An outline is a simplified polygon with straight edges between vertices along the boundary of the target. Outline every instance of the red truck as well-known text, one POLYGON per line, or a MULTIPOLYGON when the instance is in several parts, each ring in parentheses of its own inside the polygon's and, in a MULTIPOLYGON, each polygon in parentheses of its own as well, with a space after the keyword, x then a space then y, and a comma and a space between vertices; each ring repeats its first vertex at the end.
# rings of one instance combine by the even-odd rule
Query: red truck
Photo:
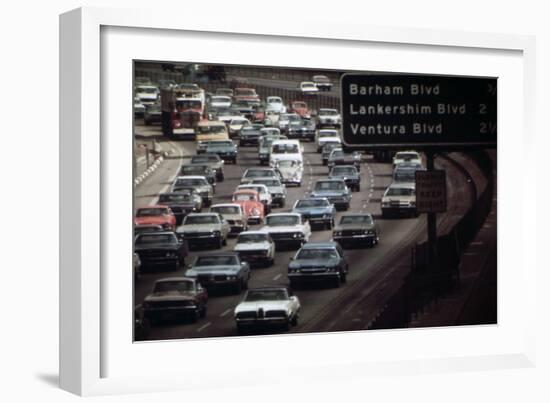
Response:
POLYGON ((162 128, 164 136, 179 139, 189 138, 194 139, 195 135, 195 130, 201 120, 206 118, 204 90, 200 89, 196 84, 180 84, 178 85, 161 89, 161 110, 162 128))

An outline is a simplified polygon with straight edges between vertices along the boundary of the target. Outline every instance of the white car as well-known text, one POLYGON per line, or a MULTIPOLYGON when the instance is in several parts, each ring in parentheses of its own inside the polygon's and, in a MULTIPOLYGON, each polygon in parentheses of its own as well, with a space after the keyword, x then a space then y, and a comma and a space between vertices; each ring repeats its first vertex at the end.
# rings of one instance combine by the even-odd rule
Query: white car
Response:
POLYGON ((335 127, 339 128, 341 125, 341 116, 337 109, 324 108, 320 108, 318 112, 317 118, 318 128, 327 127, 335 127))
POLYGON ((266 110, 269 110, 274 111, 280 113, 286 113, 286 107, 281 97, 275 96, 268 96, 266 99, 266 110))
POLYGON ((151 105, 157 102, 159 90, 156 86, 150 85, 138 85, 135 90, 136 97, 140 100, 142 104, 147 105, 151 105))
POLYGON ((309 241, 311 234, 311 228, 309 223, 300 213, 273 213, 267 215, 265 218, 265 224, 261 231, 269 233, 277 246, 289 246, 300 247, 309 241))
POLYGON ((269 135, 277 136, 281 135, 280 129, 273 127, 264 127, 260 129, 260 136, 269 135))
POLYGON ((229 108, 231 105, 232 101, 231 97, 227 96, 219 95, 215 95, 210 98, 210 102, 209 103, 210 107, 215 108, 229 108))
POLYGON ((218 112, 217 112, 215 120, 216 119, 228 125, 234 119, 244 118, 243 117, 238 111, 231 110, 233 109, 227 109, 229 110, 225 110, 218 112))
POLYGON ((270 166, 275 166, 278 161, 287 160, 298 160, 303 161, 303 155, 302 157, 303 148, 301 145, 299 140, 295 139, 283 139, 279 140, 275 140, 271 143, 270 154, 270 166))
POLYGON ((265 127, 272 127, 278 125, 280 114, 278 111, 270 109, 267 107, 265 111, 265 115, 264 124, 265 127))
POLYGON ((252 182, 252 180, 259 178, 268 178, 281 179, 278 172, 275 169, 266 167, 249 167, 244 173, 241 178, 241 184, 248 184, 252 182))
POLYGON ((329 91, 332 89, 333 85, 328 77, 324 75, 316 75, 312 77, 312 80, 320 91, 329 91))
POLYGON ((230 226, 231 231, 229 232, 232 234, 237 234, 248 230, 247 218, 243 211, 241 204, 231 203, 223 203, 221 204, 215 204, 210 207, 210 212, 215 212, 221 214, 223 218, 227 221, 230 226))
POLYGON ((247 119, 243 117, 239 117, 231 120, 228 125, 229 131, 229 135, 231 136, 235 136, 239 134, 243 127, 250 126, 251 122, 247 119))
POLYGON ((289 159, 285 160, 281 160, 276 163, 275 166, 278 169, 282 176, 282 181, 284 184, 291 185, 301 186, 302 182, 303 172, 303 164, 301 159, 289 159))
POLYGON ((271 210, 272 206, 272 197, 267 186, 263 184, 254 184, 250 183, 248 184, 242 184, 238 186, 236 190, 247 189, 252 189, 258 191, 260 200, 264 205, 265 210, 268 214, 271 210))
POLYGON ((317 138, 317 151, 319 154, 322 150, 323 146, 327 143, 334 142, 341 143, 341 139, 337 130, 333 129, 322 129, 318 131, 317 138))
POLYGON ((291 326, 297 325, 301 308, 299 299, 286 287, 268 287, 256 288, 248 290, 241 303, 238 304, 234 311, 234 316, 237 328, 239 333, 243 333, 250 328, 261 326, 279 326, 288 331, 291 326))
POLYGON ((276 204, 280 207, 284 207, 286 203, 286 194, 287 196, 286 186, 279 179, 269 178, 259 178, 252 180, 251 184, 255 185, 258 184, 262 184, 266 186, 272 197, 272 204, 276 204))
POLYGON ((410 150, 411 151, 400 151, 396 153, 393 159, 393 165, 394 169, 398 164, 404 163, 417 164, 422 165, 422 158, 418 152, 410 150))
POLYGON ((251 265, 258 264, 262 264, 268 267, 273 265, 275 254, 275 245, 269 234, 259 231, 245 231, 240 233, 237 239, 237 242, 233 250, 238 253, 242 261, 246 261, 251 265))
POLYGON ((308 81, 304 81, 299 84, 299 89, 302 93, 304 95, 313 95, 318 93, 319 91, 318 87, 316 86, 314 82, 308 81))
POLYGON ((386 190, 381 200, 382 217, 398 216, 405 215, 416 217, 418 214, 416 208, 416 202, 415 183, 399 183, 393 182, 386 190))

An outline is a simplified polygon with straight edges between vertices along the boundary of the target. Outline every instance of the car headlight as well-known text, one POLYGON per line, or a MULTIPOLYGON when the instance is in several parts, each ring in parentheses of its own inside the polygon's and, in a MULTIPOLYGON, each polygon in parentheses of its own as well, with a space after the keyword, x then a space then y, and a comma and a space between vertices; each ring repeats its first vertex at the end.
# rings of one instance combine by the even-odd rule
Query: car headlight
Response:
POLYGON ((415 201, 411 201, 410 204, 412 207, 415 207, 416 205, 415 201))
POLYGON ((382 204, 381 202, 382 207, 387 207, 391 204, 387 201, 382 201, 382 204))
POLYGON ((331 218, 332 216, 331 214, 325 213, 324 215, 323 213, 323 218, 326 219, 331 218))
POLYGON ((171 251, 169 252, 167 252, 166 257, 176 257, 176 253, 171 251))
POLYGON ((216 237, 221 235, 221 232, 217 230, 216 230, 212 232, 213 236, 214 236, 216 237))
POLYGON ((293 236, 295 238, 303 238, 304 235, 301 233, 294 233, 293 236))
POLYGON ((342 235, 342 231, 334 231, 333 235, 336 236, 340 236, 342 235))

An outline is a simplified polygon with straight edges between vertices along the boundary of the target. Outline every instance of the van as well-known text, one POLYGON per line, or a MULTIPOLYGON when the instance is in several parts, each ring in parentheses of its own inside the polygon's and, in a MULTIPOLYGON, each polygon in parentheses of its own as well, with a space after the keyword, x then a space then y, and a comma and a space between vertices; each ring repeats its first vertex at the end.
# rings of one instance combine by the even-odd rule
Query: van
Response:
POLYGON ((270 165, 275 166, 278 161, 285 160, 297 160, 303 163, 303 158, 302 156, 303 148, 301 145, 299 140, 285 139, 275 140, 271 143, 270 154, 270 165))

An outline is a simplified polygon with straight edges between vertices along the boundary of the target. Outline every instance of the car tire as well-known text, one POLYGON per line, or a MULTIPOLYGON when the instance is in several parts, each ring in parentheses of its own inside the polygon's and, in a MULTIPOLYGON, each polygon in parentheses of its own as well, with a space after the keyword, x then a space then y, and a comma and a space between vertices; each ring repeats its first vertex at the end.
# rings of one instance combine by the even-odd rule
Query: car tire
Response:
POLYGON ((341 273, 341 283, 346 283, 347 281, 347 273, 341 273))
POLYGON ((201 311, 200 312, 200 317, 203 318, 207 316, 207 306, 208 305, 204 304, 201 311))
POLYGON ((342 282, 340 275, 338 275, 333 281, 332 286, 333 284, 333 288, 339 288, 342 282))
POLYGON ((279 204, 280 208, 281 208, 285 207, 286 203, 287 202, 283 199, 279 204))
POLYGON ((291 320, 291 325, 293 326, 297 326, 298 324, 298 313, 296 313, 291 320))
POLYGON ((274 264, 274 258, 271 258, 267 260, 266 267, 272 267, 274 264))
POLYGON ((195 323, 200 319, 201 315, 199 310, 197 308, 193 313, 191 317, 191 322, 194 323, 195 323))

